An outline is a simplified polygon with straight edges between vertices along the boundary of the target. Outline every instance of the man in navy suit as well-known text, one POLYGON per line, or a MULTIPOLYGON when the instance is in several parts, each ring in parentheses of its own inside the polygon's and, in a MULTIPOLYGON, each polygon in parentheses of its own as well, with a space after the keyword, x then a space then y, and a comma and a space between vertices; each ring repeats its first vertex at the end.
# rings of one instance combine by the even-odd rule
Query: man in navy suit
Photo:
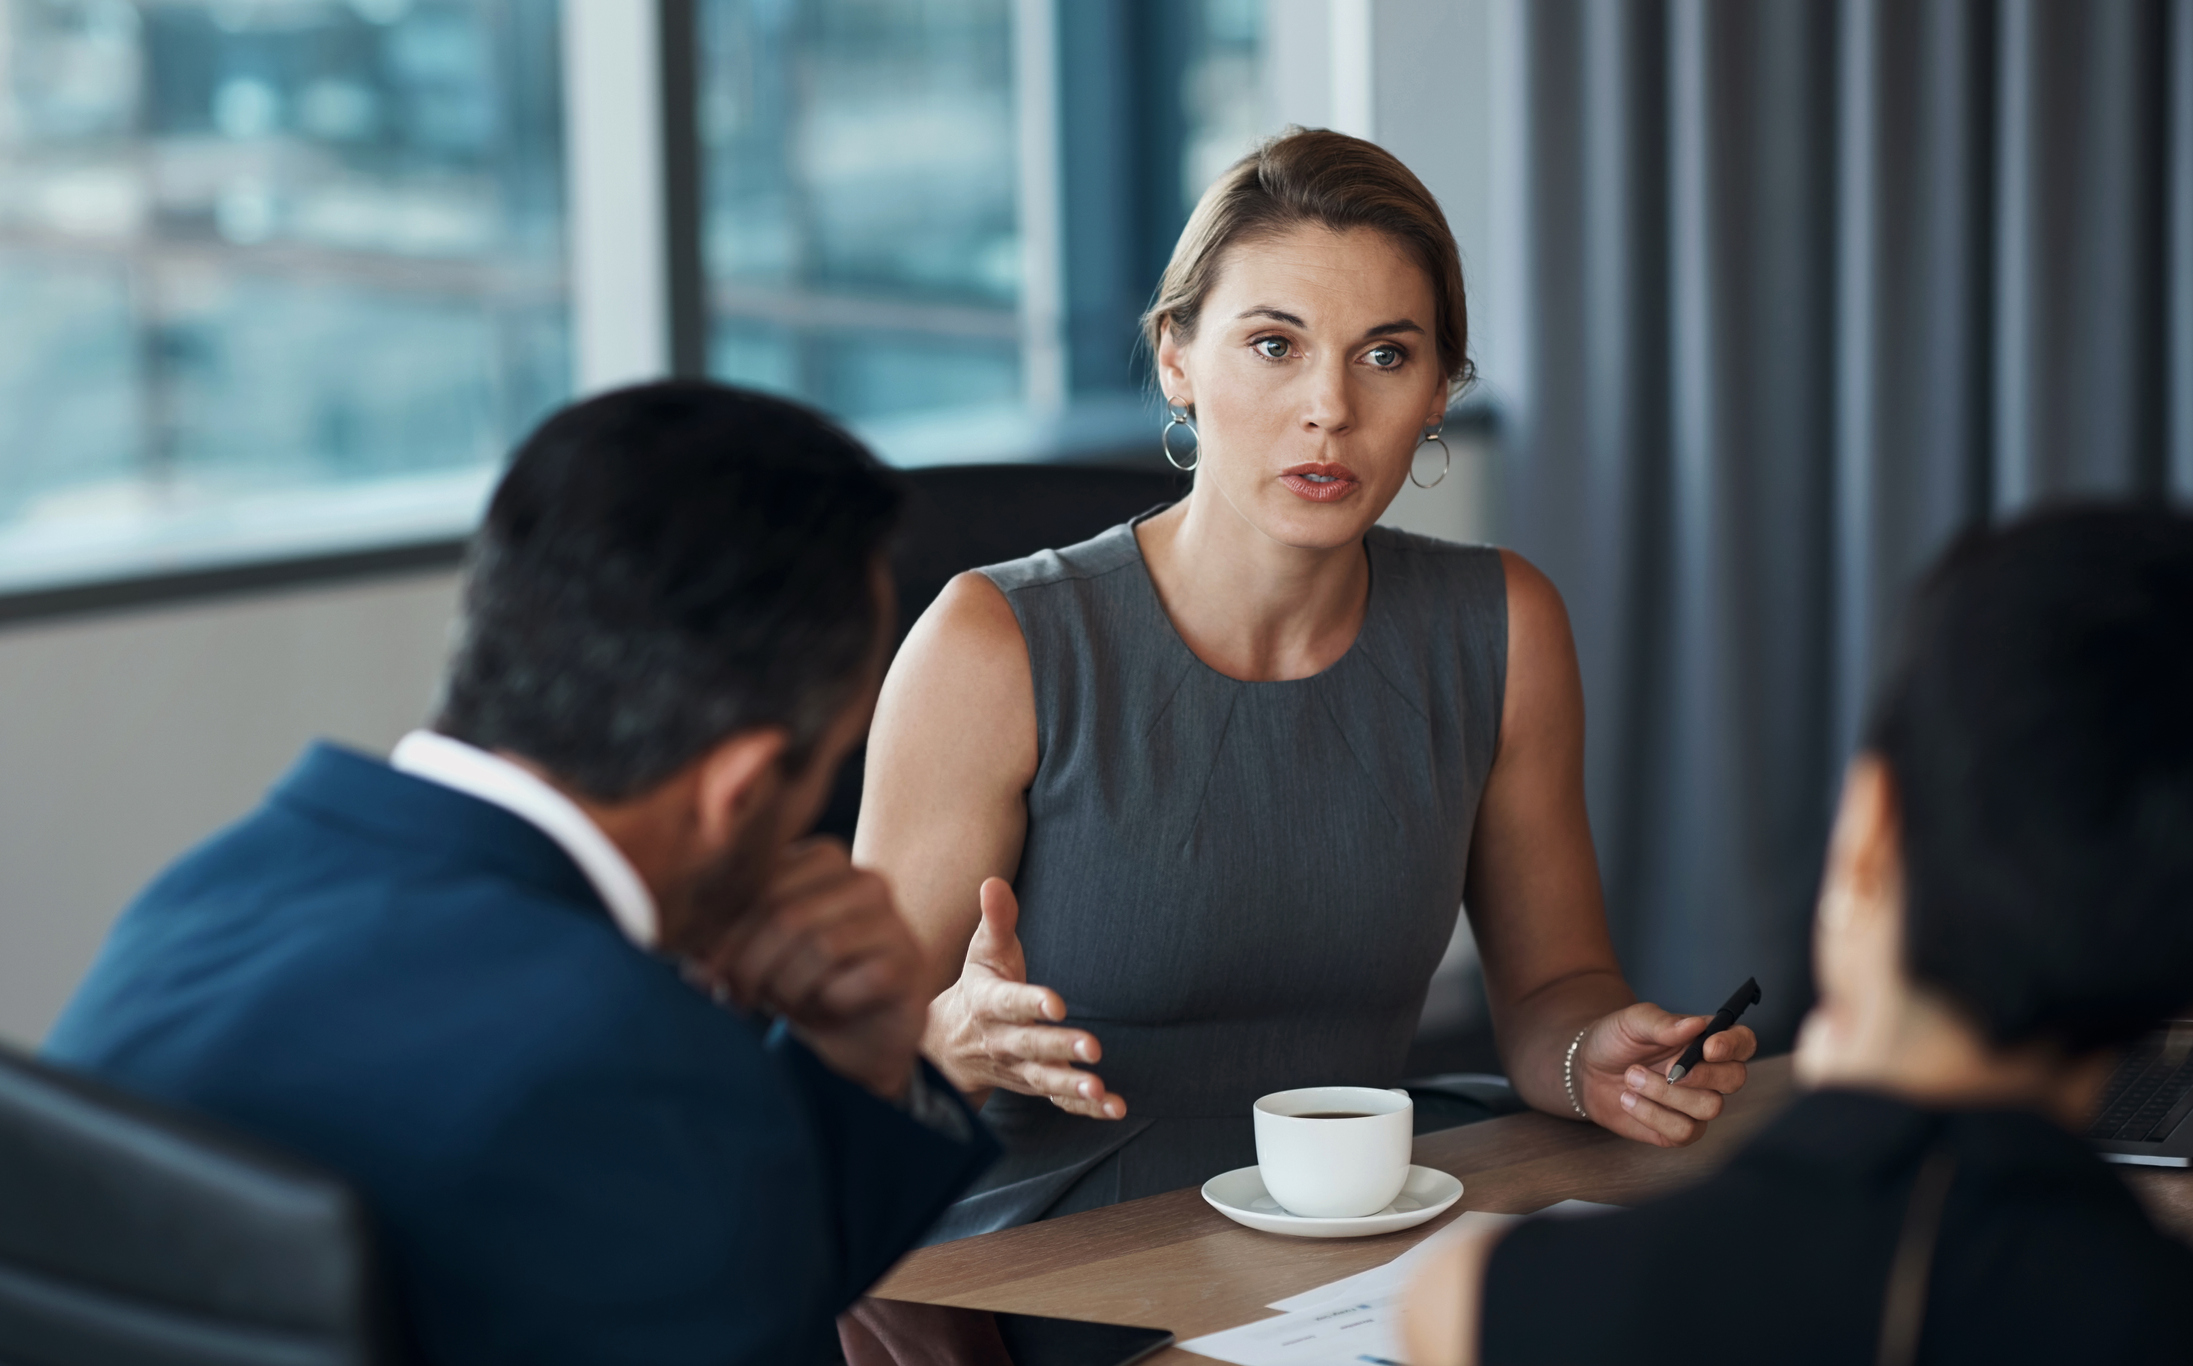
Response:
POLYGON ((715 385, 671 382, 613 393, 562 411, 526 441, 497 492, 469 559, 461 631, 433 729, 406 737, 387 763, 325 744, 311 748, 254 813, 177 863, 131 905, 47 1045, 50 1058, 245 1129, 349 1175, 377 1213, 418 1354, 442 1362, 798 1363, 827 1356, 834 1320, 983 1168, 995 1149, 958 1096, 916 1053, 925 1015, 919 950, 879 878, 852 868, 841 845, 805 839, 840 761, 866 728, 895 612, 881 553, 900 495, 857 442, 802 408, 715 385))

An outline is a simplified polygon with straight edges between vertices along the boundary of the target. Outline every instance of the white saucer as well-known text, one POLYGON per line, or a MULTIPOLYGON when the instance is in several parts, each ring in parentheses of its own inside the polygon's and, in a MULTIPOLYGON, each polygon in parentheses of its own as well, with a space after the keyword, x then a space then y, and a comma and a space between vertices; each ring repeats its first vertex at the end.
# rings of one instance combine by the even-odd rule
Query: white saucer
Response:
POLYGON ((1215 1176, 1202 1185, 1203 1198, 1214 1208, 1237 1223, 1266 1232, 1317 1238, 1359 1237, 1399 1231, 1426 1222, 1452 1207, 1463 1194, 1463 1182, 1443 1171, 1412 1165, 1402 1191, 1391 1204, 1375 1214, 1351 1218, 1310 1218, 1290 1214, 1268 1194, 1257 1166, 1252 1165, 1215 1176))

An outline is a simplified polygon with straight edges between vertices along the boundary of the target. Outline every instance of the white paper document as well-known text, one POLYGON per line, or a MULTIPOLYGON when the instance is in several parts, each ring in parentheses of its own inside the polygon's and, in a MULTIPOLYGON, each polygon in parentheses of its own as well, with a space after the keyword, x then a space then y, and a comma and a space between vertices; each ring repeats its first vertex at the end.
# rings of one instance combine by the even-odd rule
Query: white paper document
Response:
POLYGON ((1405 1288, 1419 1263, 1452 1238, 1495 1228, 1515 1222, 1520 1216, 1466 1211, 1435 1236, 1426 1239, 1393 1260, 1355 1275, 1322 1285, 1268 1305, 1273 1309, 1285 1311, 1303 1310, 1343 1298, 1367 1299, 1405 1288))
MULTIPOLYGON (((1270 1307, 1284 1312, 1274 1317, 1179 1343, 1185 1350, 1239 1366, 1405 1366, 1400 1323, 1403 1297, 1419 1263, 1450 1240, 1515 1222, 1520 1217, 1468 1210, 1437 1234, 1383 1265, 1275 1302, 1270 1307)), ((1590 1215, 1617 1207, 1567 1200, 1537 1213, 1560 1218, 1590 1215)))
POLYGON ((1295 1311, 1270 1319, 1180 1343, 1186 1350, 1241 1366, 1355 1366, 1366 1362, 1378 1366, 1402 1366, 1398 1314, 1401 1291, 1397 1289, 1375 1298, 1342 1301, 1295 1311))

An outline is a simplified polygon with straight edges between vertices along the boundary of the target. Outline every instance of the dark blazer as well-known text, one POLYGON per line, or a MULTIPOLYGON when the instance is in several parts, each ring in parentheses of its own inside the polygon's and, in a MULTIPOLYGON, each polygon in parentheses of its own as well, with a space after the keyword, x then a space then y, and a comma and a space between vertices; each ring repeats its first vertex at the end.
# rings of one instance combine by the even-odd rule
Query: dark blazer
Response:
POLYGON ((503 809, 325 744, 311 749, 255 812, 173 866, 128 908, 46 1046, 50 1059, 246 1129, 350 1176, 378 1216, 419 1351, 439 1362, 793 1363, 814 1360, 835 1342, 833 1318, 892 1263, 994 1156, 994 1145, 970 1115, 964 1141, 945 1136, 831 1072, 787 1033, 720 1007, 622 936, 579 867, 545 833, 503 809))
POLYGON ((1801 1098, 1716 1174, 1689 1190, 1615 1214, 1523 1223, 1498 1244, 1486 1275, 1482 1346, 1486 1366, 1751 1360, 1796 1366, 1875 1362, 1888 1286, 1920 1171, 1932 1154, 1954 1161, 1930 1262, 1917 1361, 1932 1366, 1948 1363, 2185 1361, 2193 1352, 2193 1250, 2157 1231, 2123 1182, 2082 1141, 2035 1114, 2004 1111, 1929 1112, 1878 1094, 1830 1090, 1801 1098))

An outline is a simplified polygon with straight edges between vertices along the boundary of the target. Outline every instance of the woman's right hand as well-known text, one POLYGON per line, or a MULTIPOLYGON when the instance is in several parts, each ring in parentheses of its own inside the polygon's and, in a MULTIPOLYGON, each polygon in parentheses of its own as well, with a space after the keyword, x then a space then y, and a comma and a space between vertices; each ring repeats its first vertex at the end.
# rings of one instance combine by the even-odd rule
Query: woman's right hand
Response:
POLYGON ((1125 1099, 1107 1092, 1101 1077, 1070 1064, 1098 1062, 1102 1049, 1092 1033, 1058 1026, 1067 1011, 1057 992, 1027 982, 1025 960, 1017 934, 1018 901, 1006 880, 992 876, 980 885, 980 921, 970 942, 961 977, 931 1003, 923 1052, 978 1108, 993 1088, 1044 1097, 1068 1112, 1093 1118, 1120 1120, 1126 1113, 1125 1099))

